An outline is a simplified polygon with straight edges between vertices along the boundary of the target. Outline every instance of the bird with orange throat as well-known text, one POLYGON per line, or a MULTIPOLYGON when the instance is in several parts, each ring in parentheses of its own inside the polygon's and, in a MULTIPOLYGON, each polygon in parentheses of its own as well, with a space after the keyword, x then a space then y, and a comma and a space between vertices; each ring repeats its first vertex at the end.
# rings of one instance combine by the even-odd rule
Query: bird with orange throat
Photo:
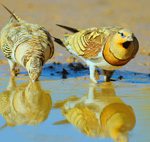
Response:
POLYGON ((65 39, 61 39, 54 37, 55 42, 56 42, 64 47, 71 53, 79 57, 89 66, 90 74, 90 78, 92 82, 97 83, 97 81, 95 78, 95 73, 96 67, 101 68, 104 76, 104 81, 109 81, 113 74, 115 70, 123 66, 129 62, 132 58, 134 58, 139 48, 139 44, 137 39, 131 30, 127 29, 128 28, 116 27, 107 27, 95 28, 97 27, 90 28, 83 30, 73 28, 57 24, 58 26, 73 32, 73 34, 66 34, 64 35, 65 39))

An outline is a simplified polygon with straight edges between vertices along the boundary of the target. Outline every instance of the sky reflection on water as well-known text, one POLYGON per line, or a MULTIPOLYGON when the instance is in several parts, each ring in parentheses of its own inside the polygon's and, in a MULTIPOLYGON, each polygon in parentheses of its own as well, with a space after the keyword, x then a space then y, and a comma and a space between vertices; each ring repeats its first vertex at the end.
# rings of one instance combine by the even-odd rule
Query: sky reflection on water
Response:
POLYGON ((149 113, 150 103, 149 105, 150 99, 149 95, 150 93, 150 86, 137 83, 126 83, 117 81, 112 83, 101 83, 98 85, 89 84, 88 80, 69 79, 65 80, 60 79, 54 80, 45 80, 45 78, 41 78, 41 82, 33 83, 24 78, 18 78, 14 79, 6 77, 7 78, 3 78, 3 82, 0 82, 0 120, 1 128, 0 135, 2 141, 42 141, 81 141, 85 140, 91 142, 100 140, 106 142, 113 141, 113 139, 121 139, 124 141, 144 141, 150 140, 150 137, 148 133, 150 130, 150 117, 149 113))

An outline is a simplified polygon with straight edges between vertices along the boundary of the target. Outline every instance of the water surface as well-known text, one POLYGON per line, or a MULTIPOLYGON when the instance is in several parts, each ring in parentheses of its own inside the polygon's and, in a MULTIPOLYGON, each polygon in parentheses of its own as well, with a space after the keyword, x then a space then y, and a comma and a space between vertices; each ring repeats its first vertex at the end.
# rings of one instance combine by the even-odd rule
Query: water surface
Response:
POLYGON ((109 82, 108 83, 100 82, 98 85, 90 84, 89 80, 72 78, 63 79, 59 77, 53 78, 40 77, 39 81, 35 83, 30 82, 27 77, 23 77, 9 78, 9 76, 3 77, 1 75, 0 82, 0 128, 1 126, 0 135, 1 141, 20 141, 24 142, 43 141, 47 142, 50 141, 86 141, 91 142, 100 140, 106 142, 112 141, 116 139, 119 139, 123 141, 130 141, 134 142, 141 141, 148 142, 150 139, 149 133, 150 129, 150 86, 148 82, 146 83, 140 80, 135 81, 131 79, 119 81, 109 82))

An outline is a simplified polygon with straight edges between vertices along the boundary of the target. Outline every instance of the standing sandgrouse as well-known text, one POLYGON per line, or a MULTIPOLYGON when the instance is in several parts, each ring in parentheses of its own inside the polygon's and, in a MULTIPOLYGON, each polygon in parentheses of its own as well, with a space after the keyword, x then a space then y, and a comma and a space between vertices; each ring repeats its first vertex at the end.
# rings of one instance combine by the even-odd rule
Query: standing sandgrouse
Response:
POLYGON ((129 29, 120 27, 105 27, 97 28, 95 27, 83 30, 81 30, 57 24, 57 25, 70 31, 74 33, 72 34, 65 34, 65 39, 54 38, 57 43, 63 46, 71 53, 81 58, 89 66, 90 72, 90 78, 92 82, 97 83, 97 82, 94 75, 96 67, 97 67, 101 68, 104 76, 104 81, 109 81, 115 70, 123 66, 129 62, 136 54, 138 50, 139 46, 137 38, 134 35, 129 29))
POLYGON ((11 74, 13 77, 15 74, 15 69, 16 63, 21 65, 25 68, 27 69, 29 75, 32 80, 33 81, 37 80, 41 73, 42 69, 42 67, 46 61, 52 57, 54 53, 54 48, 50 33, 43 27, 39 25, 35 24, 32 24, 20 19, 20 18, 13 13, 7 8, 3 5, 3 6, 11 15, 9 22, 5 25, 1 32, 1 48, 4 55, 8 60, 10 66, 11 74))

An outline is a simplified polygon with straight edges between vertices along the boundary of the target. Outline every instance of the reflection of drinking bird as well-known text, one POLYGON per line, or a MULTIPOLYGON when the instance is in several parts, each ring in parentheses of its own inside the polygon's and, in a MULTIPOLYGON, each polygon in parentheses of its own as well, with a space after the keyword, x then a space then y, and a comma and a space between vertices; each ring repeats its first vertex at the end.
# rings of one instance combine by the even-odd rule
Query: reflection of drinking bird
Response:
POLYGON ((57 122, 54 124, 59 124, 69 122, 76 126, 77 127, 85 134, 89 136, 99 136, 104 138, 109 137, 113 138, 115 141, 120 142, 124 142, 128 141, 128 132, 134 128, 135 122, 135 115, 133 110, 131 106, 126 105, 120 98, 116 96, 114 88, 112 84, 107 82, 105 82, 98 86, 98 89, 96 86, 90 86, 89 89, 89 93, 85 95, 84 95, 80 98, 75 97, 69 98, 68 99, 61 102, 57 102, 54 107, 63 109, 62 110, 62 114, 66 117, 67 121, 63 121, 57 122), (101 92, 96 90, 100 89, 99 88, 101 88, 101 92))
POLYGON ((39 81, 35 82, 31 82, 30 80, 29 84, 25 83, 21 83, 20 85, 17 85, 14 79, 15 78, 10 78, 10 80, 7 89, 1 93, 0 98, 0 112, 1 114, 4 118, 6 122, 6 124, 2 127, 0 128, 3 128, 7 126, 13 126, 26 124, 24 125, 36 125, 42 122, 47 119, 47 118, 52 106, 52 103, 51 96, 46 92, 42 89, 39 81))

